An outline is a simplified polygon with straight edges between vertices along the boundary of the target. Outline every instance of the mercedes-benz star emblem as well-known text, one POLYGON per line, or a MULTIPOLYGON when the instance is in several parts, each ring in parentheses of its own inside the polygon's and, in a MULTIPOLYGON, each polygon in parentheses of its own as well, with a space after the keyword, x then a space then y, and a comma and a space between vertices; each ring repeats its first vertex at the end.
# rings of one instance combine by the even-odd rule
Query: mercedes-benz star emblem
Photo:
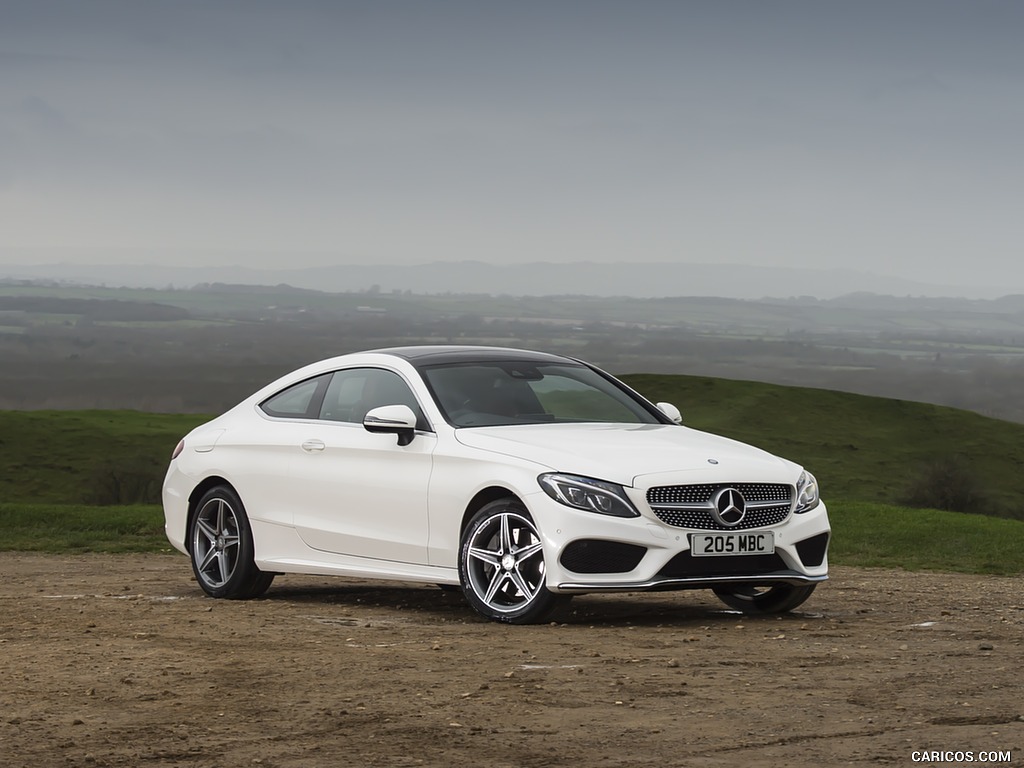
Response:
POLYGON ((718 491, 713 500, 714 507, 713 516, 722 526, 733 527, 739 524, 744 519, 746 508, 746 500, 740 491, 734 488, 728 487, 718 491))

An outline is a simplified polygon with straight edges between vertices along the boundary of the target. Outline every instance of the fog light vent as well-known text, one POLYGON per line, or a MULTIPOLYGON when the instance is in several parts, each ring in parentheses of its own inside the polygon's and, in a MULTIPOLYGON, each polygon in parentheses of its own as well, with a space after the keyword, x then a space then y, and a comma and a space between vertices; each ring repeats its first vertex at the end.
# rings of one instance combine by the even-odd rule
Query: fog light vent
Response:
POLYGON ((600 540, 578 540, 571 543, 564 549, 560 558, 561 565, 571 571, 578 573, 622 573, 632 571, 640 562, 647 551, 645 547, 626 543, 600 540))
POLYGON ((821 565, 824 560, 829 540, 829 533, 825 532, 796 543, 795 547, 801 560, 805 567, 816 567, 821 565))

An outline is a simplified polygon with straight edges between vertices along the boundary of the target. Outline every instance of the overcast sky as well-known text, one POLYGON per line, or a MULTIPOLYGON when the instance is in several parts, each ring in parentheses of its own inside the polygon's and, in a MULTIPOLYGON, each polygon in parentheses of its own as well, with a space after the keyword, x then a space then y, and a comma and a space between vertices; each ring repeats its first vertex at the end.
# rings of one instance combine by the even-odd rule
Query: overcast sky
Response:
POLYGON ((805 267, 850 267, 906 278, 1024 288, 1024 3, 1013 0, 686 0, 409 2, 322 0, 0 0, 0 265, 39 259, 109 263, 170 259, 186 265, 219 261, 259 267, 478 260, 492 263, 602 261, 727 263, 805 267))

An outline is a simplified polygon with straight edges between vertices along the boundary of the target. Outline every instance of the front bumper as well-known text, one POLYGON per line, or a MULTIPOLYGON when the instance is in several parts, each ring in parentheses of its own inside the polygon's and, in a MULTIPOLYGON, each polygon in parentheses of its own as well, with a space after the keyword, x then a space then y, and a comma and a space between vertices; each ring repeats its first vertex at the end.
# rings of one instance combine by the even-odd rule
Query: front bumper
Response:
POLYGON ((567 508, 542 495, 530 497, 528 504, 540 529, 545 548, 546 585, 549 590, 561 593, 612 592, 698 589, 729 585, 749 585, 768 586, 775 584, 804 585, 820 583, 828 579, 827 548, 831 534, 826 505, 822 502, 806 513, 790 515, 777 525, 741 531, 746 535, 771 530, 774 538, 774 554, 694 557, 690 553, 690 535, 710 531, 671 526, 656 518, 648 507, 638 506, 642 516, 635 518, 614 518, 567 508), (575 556, 583 545, 593 547, 596 554, 590 558, 575 556))

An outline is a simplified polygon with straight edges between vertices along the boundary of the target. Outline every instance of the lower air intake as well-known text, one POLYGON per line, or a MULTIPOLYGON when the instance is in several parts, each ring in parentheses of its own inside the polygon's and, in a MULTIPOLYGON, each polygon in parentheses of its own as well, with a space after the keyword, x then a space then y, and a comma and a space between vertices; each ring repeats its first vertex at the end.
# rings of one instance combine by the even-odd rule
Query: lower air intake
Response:
POLYGON ((578 540, 569 544, 564 550, 560 558, 561 565, 568 570, 578 573, 623 573, 631 571, 639 564, 648 549, 642 546, 618 542, 599 540, 578 540))

